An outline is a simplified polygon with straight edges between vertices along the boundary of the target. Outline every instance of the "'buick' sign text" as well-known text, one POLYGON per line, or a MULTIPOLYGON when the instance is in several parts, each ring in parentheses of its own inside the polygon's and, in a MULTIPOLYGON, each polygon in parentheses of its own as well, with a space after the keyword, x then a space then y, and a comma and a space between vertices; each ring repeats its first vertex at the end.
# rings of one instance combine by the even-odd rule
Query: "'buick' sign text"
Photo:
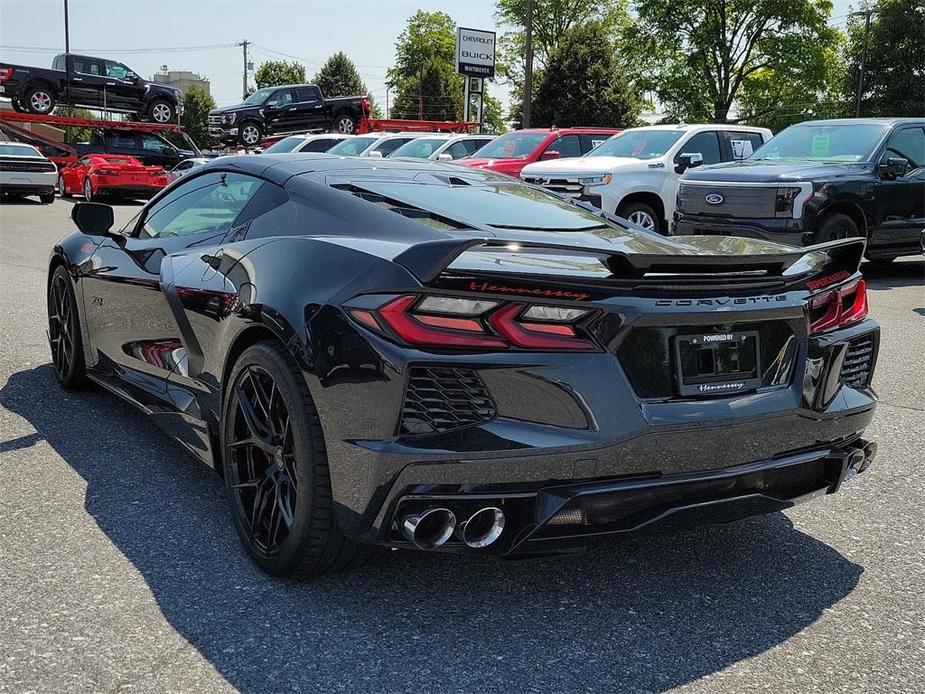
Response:
POLYGON ((457 31, 456 52, 457 72, 472 77, 493 78, 495 70, 495 33, 459 27, 457 31))

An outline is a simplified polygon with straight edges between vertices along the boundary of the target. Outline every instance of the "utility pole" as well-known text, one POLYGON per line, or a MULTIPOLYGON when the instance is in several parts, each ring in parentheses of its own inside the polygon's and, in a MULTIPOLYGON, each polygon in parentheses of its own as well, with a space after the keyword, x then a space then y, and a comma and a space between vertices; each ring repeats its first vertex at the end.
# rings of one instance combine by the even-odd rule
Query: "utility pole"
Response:
POLYGON ((64 18, 65 40, 65 54, 69 54, 69 19, 68 4, 68 0, 64 0, 64 18))
POLYGON ((237 45, 243 47, 243 76, 242 99, 246 99, 248 95, 248 70, 247 47, 252 43, 247 40, 243 40, 237 45))
POLYGON ((525 67, 522 114, 522 124, 524 128, 530 127, 530 116, 532 96, 533 66, 533 30, 534 0, 527 0, 526 25, 525 58, 526 58, 525 67))
POLYGON ((865 26, 863 38, 861 62, 860 66, 856 105, 856 110, 855 117, 860 117, 861 106, 866 68, 868 39, 872 15, 880 11, 875 8, 872 8, 861 11, 852 12, 849 16, 865 16, 865 26))

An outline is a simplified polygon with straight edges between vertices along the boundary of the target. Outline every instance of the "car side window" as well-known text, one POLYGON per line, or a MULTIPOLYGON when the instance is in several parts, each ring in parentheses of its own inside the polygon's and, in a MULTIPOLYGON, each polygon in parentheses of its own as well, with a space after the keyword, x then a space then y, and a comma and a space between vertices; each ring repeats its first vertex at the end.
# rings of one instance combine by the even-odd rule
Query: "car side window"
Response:
POLYGON ((73 70, 79 73, 98 76, 101 74, 101 66, 100 61, 86 58, 75 58, 73 64, 73 70))
POLYGON ((393 152, 399 147, 415 138, 394 138, 383 142, 375 149, 381 153, 383 157, 386 157, 393 152))
POLYGON ((715 131, 699 133, 690 138, 686 143, 681 146, 678 152, 678 156, 687 153, 699 153, 703 156, 703 165, 719 163, 721 161, 721 157, 718 137, 715 131))
POLYGON ((573 157, 577 157, 582 155, 580 140, 578 135, 565 135, 557 138, 547 147, 545 151, 555 151, 559 152, 561 158, 573 157))
POLYGON ((294 91, 290 89, 283 89, 274 93, 267 103, 267 105, 279 108, 291 104, 294 100, 292 92, 294 91))
POLYGON ((155 136, 148 134, 144 134, 142 137, 142 147, 144 150, 162 153, 170 147, 166 142, 155 136))
POLYGON ((115 150, 136 150, 141 148, 141 142, 138 134, 116 132, 109 141, 109 143, 115 150))
POLYGON ((106 76, 109 77, 121 80, 126 80, 129 72, 127 68, 124 65, 107 60, 105 63, 106 76))
POLYGON ((320 92, 318 88, 314 87, 301 87, 297 89, 298 99, 301 102, 316 102, 321 100, 320 92))
POLYGON ((471 153, 466 147, 466 144, 470 141, 461 141, 452 144, 442 152, 448 154, 455 160, 464 157, 471 153))
POLYGON ((729 131, 723 131, 720 136, 724 139, 728 146, 723 158, 731 157, 735 160, 747 158, 764 143, 761 133, 755 132, 729 131))
POLYGON ((136 235, 141 239, 166 238, 208 233, 212 234, 223 233, 231 229, 237 217, 264 183, 261 179, 238 173, 215 172, 194 178, 175 188, 166 196, 153 205, 145 214, 136 235))
POLYGON ((925 128, 906 128, 893 135, 888 144, 885 153, 884 157, 900 157, 905 159, 909 162, 908 171, 912 171, 921 167, 925 166, 925 128))

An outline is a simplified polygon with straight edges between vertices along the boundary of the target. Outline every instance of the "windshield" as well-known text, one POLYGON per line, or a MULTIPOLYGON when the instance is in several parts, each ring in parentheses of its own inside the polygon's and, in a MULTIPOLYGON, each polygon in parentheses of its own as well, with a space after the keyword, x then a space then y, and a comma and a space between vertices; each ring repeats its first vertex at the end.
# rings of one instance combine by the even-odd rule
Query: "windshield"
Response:
POLYGON ((36 157, 42 157, 41 153, 36 149, 29 145, 16 145, 0 144, 0 155, 13 156, 36 157))
POLYGON ((379 139, 377 136, 371 137, 351 137, 344 140, 327 151, 328 154, 339 156, 356 156, 379 139))
POLYGON ((391 157, 410 157, 424 159, 428 158, 434 151, 447 142, 447 138, 419 138, 404 144, 389 155, 391 157))
POLYGON ((264 153, 280 153, 291 152, 300 144, 305 141, 305 137, 295 136, 287 137, 275 143, 264 150, 264 153))
POLYGON ((779 160, 783 159, 840 162, 855 162, 867 159, 885 133, 887 125, 856 123, 840 123, 838 124, 809 124, 795 125, 787 128, 754 152, 751 160, 779 160))
POLYGON ((588 157, 600 156, 621 157, 639 159, 653 159, 664 155, 681 136, 684 131, 668 130, 628 130, 604 142, 587 154, 588 157))
POLYGON ((247 105, 259 105, 264 103, 275 90, 277 88, 267 88, 258 90, 247 97, 243 103, 247 105))
POLYGON ((478 158, 523 159, 530 155, 547 138, 547 133, 515 131, 502 135, 475 152, 471 157, 478 158))

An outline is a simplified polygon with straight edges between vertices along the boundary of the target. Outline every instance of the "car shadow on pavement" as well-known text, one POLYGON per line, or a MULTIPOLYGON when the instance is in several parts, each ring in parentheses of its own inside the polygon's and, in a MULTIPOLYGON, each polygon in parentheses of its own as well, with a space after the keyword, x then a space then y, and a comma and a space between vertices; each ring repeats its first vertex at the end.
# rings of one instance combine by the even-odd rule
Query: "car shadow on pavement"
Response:
MULTIPOLYGON (((594 552, 567 559, 502 562, 398 551, 362 569, 307 582, 273 579, 257 571, 238 544, 218 478, 163 437, 154 424, 106 392, 62 393, 48 364, 13 374, 0 391, 0 404, 23 417, 87 483, 85 508, 105 534, 142 574, 167 621, 234 687, 241 690, 454 691, 659 691, 696 680, 763 652, 797 634, 854 589, 863 570, 829 546, 797 530, 783 514, 679 534, 659 534, 611 543, 594 552)), ((20 437, 23 446, 36 445, 33 436, 20 437)))
POLYGON ((868 262, 862 263, 861 270, 870 290, 887 290, 899 287, 925 286, 925 261, 915 257, 915 259, 901 259, 888 264, 877 264, 868 262))

